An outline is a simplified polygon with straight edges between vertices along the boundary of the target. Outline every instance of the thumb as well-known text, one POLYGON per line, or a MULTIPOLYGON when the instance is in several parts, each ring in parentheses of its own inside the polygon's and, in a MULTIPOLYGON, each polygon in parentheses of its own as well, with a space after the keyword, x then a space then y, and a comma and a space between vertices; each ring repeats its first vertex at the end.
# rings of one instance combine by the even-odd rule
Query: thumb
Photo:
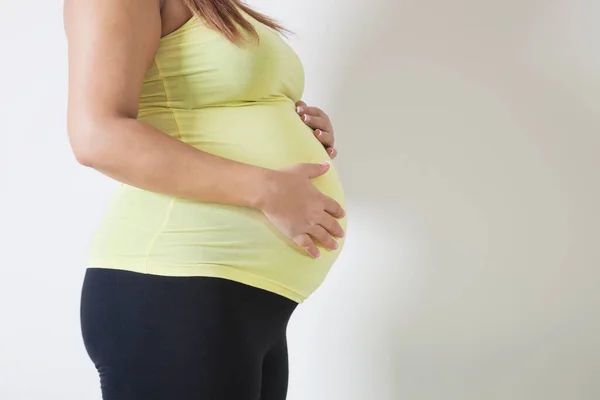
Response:
POLYGON ((329 170, 331 166, 330 162, 327 161, 322 163, 312 163, 302 164, 301 169, 306 175, 310 179, 316 178, 320 176, 325 174, 329 170))

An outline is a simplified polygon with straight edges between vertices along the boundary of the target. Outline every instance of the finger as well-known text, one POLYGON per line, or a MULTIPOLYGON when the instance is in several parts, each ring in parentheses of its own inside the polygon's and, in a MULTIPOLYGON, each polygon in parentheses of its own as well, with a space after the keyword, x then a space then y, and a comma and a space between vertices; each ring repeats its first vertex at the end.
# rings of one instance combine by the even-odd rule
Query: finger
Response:
POLYGON ((342 227, 336 219, 329 214, 325 214, 321 221, 319 221, 320 226, 321 226, 327 231, 329 235, 336 238, 340 238, 344 237, 345 233, 342 227))
POLYGON ((301 107, 306 107, 307 105, 306 103, 300 100, 301 101, 296 102, 295 104, 296 108, 301 107))
POLYGON ((305 176, 309 179, 313 179, 325 174, 327 172, 328 172, 331 166, 331 161, 327 161, 322 163, 306 163, 296 164, 290 167, 285 170, 297 172, 305 176))
POLYGON ((316 245, 313 241, 308 234, 303 234, 293 239, 296 244, 301 248, 310 256, 316 258, 320 257, 320 253, 316 245))
POLYGON ((333 128, 329 119, 327 118, 319 117, 306 114, 301 116, 305 124, 314 129, 319 129, 328 132, 333 132, 333 128))
POLYGON ((327 114, 322 110, 320 108, 314 107, 309 107, 304 104, 305 105, 297 105, 297 111, 300 115, 304 115, 305 114, 324 118, 328 118, 327 114))
POLYGON ((330 147, 326 149, 328 154, 329 154, 330 158, 333 159, 336 157, 337 157, 337 150, 331 147, 330 147))
POLYGON ((310 232, 310 236, 315 239, 319 241, 323 247, 332 250, 337 250, 339 247, 338 243, 331 236, 323 227, 319 225, 315 225, 310 232))
POLYGON ((329 197, 325 196, 325 209, 329 214, 335 218, 342 218, 346 215, 344 210, 338 202, 329 197))
POLYGON ((324 146, 328 147, 332 147, 334 144, 334 136, 333 134, 326 131, 320 130, 322 129, 318 129, 314 131, 314 133, 317 138, 324 146))

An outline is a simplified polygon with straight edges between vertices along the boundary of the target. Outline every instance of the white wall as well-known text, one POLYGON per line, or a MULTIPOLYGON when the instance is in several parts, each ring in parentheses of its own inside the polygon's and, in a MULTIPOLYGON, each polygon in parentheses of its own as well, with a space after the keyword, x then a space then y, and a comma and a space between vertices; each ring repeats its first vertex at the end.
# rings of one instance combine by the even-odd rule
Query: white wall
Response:
MULTIPOLYGON (((497 400, 594 400, 600 398, 600 340, 598 270, 600 265, 599 234, 600 57, 599 38, 600 3, 592 0, 509 0, 501 2, 474 0, 358 0, 341 2, 333 0, 253 1, 260 9, 274 15, 298 34, 291 41, 305 61, 308 80, 306 98, 329 112, 336 123, 340 155, 337 162, 345 180, 351 217, 347 248, 321 290, 298 310, 290 326, 291 368, 290 400, 497 400)), ((2 277, 0 284, 0 399, 99 399, 96 374, 84 351, 79 334, 78 301, 87 241, 114 184, 74 163, 65 134, 66 58, 60 1, 0 2, 0 240, 2 277)))

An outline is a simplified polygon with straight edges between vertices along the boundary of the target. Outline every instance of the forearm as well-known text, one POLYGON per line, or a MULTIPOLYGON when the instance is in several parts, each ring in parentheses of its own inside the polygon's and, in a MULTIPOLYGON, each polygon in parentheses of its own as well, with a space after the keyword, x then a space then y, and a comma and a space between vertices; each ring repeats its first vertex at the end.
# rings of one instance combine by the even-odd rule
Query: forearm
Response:
POLYGON ((199 150, 167 135, 146 123, 130 118, 112 118, 93 124, 91 128, 79 128, 83 133, 76 128, 70 129, 71 143, 79 161, 118 181, 150 191, 181 197, 224 204, 253 207, 258 207, 266 184, 272 171, 262 168, 225 159, 199 150))

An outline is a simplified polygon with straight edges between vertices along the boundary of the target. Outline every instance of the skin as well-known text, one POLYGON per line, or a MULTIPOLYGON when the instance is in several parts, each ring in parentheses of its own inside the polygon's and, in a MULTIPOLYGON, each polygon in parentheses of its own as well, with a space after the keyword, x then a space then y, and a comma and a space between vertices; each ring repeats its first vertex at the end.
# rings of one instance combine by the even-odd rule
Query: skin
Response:
MULTIPOLYGON (((179 197, 259 209, 286 236, 313 257, 319 257, 317 241, 330 250, 338 248, 335 238, 343 238, 344 232, 337 219, 344 217, 345 212, 337 202, 317 190, 310 180, 326 173, 330 167, 329 161, 318 164, 300 164, 278 171, 266 169, 218 157, 192 147, 137 119, 137 113, 144 76, 156 53, 160 38, 185 22, 191 16, 180 0, 64 0, 65 29, 68 41, 69 71, 68 133, 71 147, 78 162, 121 182, 147 190, 179 197)), ((327 148, 333 149, 333 131, 330 121, 322 111, 300 103, 299 114, 327 148)))
POLYGON ((325 147, 329 155, 332 159, 337 156, 337 152, 334 147, 334 130, 330 119, 328 115, 320 109, 316 107, 309 107, 303 101, 299 101, 296 105, 296 110, 306 124, 314 130, 314 133, 317 138, 325 147))

